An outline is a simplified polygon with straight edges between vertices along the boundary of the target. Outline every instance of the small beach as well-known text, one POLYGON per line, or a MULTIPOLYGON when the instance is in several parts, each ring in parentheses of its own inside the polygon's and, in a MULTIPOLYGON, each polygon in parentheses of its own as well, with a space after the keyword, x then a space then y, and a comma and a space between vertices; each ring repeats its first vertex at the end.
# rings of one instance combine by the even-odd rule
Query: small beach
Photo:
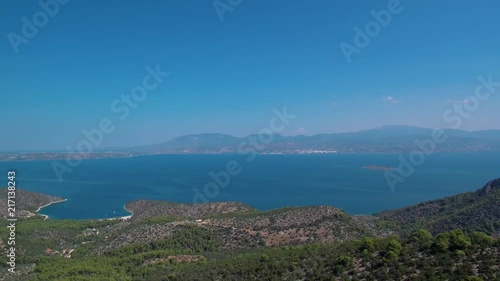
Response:
POLYGON ((107 220, 127 220, 131 218, 132 218, 133 214, 134 213, 126 208, 126 204, 123 206, 124 210, 125 210, 130 213, 130 215, 118 217, 111 218, 107 218, 107 220))

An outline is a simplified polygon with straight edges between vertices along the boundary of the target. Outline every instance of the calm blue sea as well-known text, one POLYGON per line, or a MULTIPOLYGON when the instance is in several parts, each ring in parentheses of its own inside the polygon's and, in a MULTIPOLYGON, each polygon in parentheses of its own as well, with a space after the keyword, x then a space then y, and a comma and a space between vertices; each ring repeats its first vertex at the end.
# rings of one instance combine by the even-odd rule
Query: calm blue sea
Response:
POLYGON ((240 175, 230 177, 230 184, 210 201, 240 201, 259 209, 265 210, 289 206, 318 205, 332 205, 353 214, 367 214, 473 190, 482 187, 487 181, 500 176, 500 153, 454 153, 432 155, 403 183, 396 185, 396 190, 391 192, 381 171, 362 169, 364 165, 399 166, 398 155, 376 154, 285 155, 259 155, 250 162, 242 155, 159 155, 120 159, 101 159, 84 161, 70 173, 64 174, 64 182, 59 182, 52 168, 52 161, 12 162, 0 162, 0 186, 5 186, 7 171, 13 168, 17 173, 17 186, 24 189, 67 198, 66 202, 45 207, 41 212, 55 219, 69 218, 78 219, 119 217, 129 214, 123 208, 124 204, 135 199, 156 199, 177 202, 193 202, 194 188, 203 193, 204 186, 213 181, 208 173, 225 170, 228 161, 237 161, 242 169, 240 175))

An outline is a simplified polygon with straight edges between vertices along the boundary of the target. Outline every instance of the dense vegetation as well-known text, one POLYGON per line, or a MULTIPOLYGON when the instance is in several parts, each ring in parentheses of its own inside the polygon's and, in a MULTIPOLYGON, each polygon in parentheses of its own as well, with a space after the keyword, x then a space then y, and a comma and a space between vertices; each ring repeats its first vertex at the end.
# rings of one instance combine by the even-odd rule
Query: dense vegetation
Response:
MULTIPOLYGON (((39 256, 43 254, 47 248, 60 250, 73 248, 85 240, 83 233, 86 229, 100 228, 98 229, 109 228, 118 223, 118 221, 92 220, 78 221, 80 220, 45 220, 39 217, 21 220, 16 223, 16 241, 17 261, 21 263, 29 263, 36 262, 39 256)), ((8 231, 10 230, 3 226, 0 230, 1 237, 8 237, 8 231)), ((5 266, 6 257, 3 253, 0 257, 0 262, 5 266)), ((2 253, 6 252, 6 246, 0 243, 2 253)), ((2 225, 7 225, 7 221, 1 220, 2 225)))
POLYGON ((161 201, 137 200, 126 204, 125 208, 134 214, 131 220, 140 220, 146 218, 157 216, 173 216, 189 218, 196 218, 226 214, 251 213, 256 211, 256 210, 244 204, 237 202, 216 202, 201 204, 183 204, 161 201))
POLYGON ((500 231, 500 179, 496 179, 491 181, 484 187, 474 192, 470 192, 427 202, 397 210, 388 211, 375 215, 386 221, 386 225, 395 230, 403 235, 407 235, 419 228, 425 228, 435 234, 447 231, 457 228, 467 231, 482 231, 489 234, 494 234, 500 231))
POLYGON ((378 239, 368 238, 341 243, 288 246, 240 253, 222 252, 210 258, 210 252, 217 252, 217 238, 193 228, 176 233, 176 238, 152 243, 132 245, 100 256, 78 259, 42 258, 29 280, 37 281, 62 280, 230 280, 330 280, 334 277, 341 280, 500 280, 500 241, 478 231, 465 236, 461 230, 454 230, 434 237, 424 229, 416 232, 409 238, 403 241, 396 237, 378 239), (206 253, 208 260, 202 254, 206 253))
POLYGON ((257 254, 241 255, 221 260, 213 260, 205 264, 186 265, 177 270, 168 268, 151 274, 148 280, 331 280, 335 278, 341 280, 469 280, 478 276, 486 280, 499 279, 500 252, 499 243, 483 233, 477 233, 466 236, 459 230, 444 233, 434 238, 428 232, 421 230, 410 239, 401 242, 397 237, 381 239, 367 238, 361 241, 355 241, 333 244, 318 244, 302 246, 277 248, 263 251, 257 254))
MULTIPOLYGON (((327 206, 285 208, 261 213, 240 203, 224 202, 193 205, 140 200, 127 204, 128 209, 133 209, 134 215, 131 219, 103 220, 45 220, 38 216, 21 219, 16 223, 16 275, 7 273, 2 280, 29 280, 33 281, 64 280, 287 280, 500 280, 500 242, 497 234, 500 215, 500 179, 490 182, 480 190, 372 216, 351 216, 341 210, 327 206)), ((7 228, 0 228, 1 267, 6 271, 7 228)), ((0 218, 3 225, 8 222, 0 218)))

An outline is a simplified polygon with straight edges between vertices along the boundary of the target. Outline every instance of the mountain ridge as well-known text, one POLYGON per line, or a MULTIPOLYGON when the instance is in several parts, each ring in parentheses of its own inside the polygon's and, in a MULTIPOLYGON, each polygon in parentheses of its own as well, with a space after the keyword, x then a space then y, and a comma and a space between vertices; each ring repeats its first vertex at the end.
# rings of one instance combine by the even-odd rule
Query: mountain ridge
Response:
MULTIPOLYGON (((173 138, 165 142, 155 144, 116 148, 95 147, 93 152, 84 153, 63 151, 57 152, 0 152, 0 161, 20 161, 43 160, 120 158, 134 157, 143 155, 164 154, 244 154, 248 153, 275 154, 303 154, 326 153, 407 153, 423 150, 415 141, 432 141, 434 129, 410 126, 389 125, 378 127, 373 129, 354 132, 308 135, 298 135, 290 136, 272 133, 272 137, 255 134, 244 137, 238 137, 227 134, 215 133, 189 134, 173 138), (268 142, 264 139, 272 139, 268 142)), ((433 152, 443 153, 452 152, 500 152, 500 130, 469 131, 449 129, 443 129, 442 133, 447 139, 441 143, 434 142, 435 148, 433 152)))
MULTIPOLYGON (((373 129, 354 132, 308 135, 285 136, 280 134, 273 134, 271 142, 264 141, 255 134, 244 137, 237 137, 227 134, 213 133, 193 134, 177 137, 162 143, 131 148, 134 151, 153 153, 237 153, 250 147, 249 143, 257 142, 260 152, 265 153, 313 153, 313 151, 346 153, 359 152, 408 152, 418 149, 415 140, 431 139, 434 129, 410 126, 389 125, 378 127, 373 129)), ((436 146, 436 152, 481 151, 500 151, 500 130, 469 131, 449 129, 442 129, 447 138, 446 142, 436 146)))

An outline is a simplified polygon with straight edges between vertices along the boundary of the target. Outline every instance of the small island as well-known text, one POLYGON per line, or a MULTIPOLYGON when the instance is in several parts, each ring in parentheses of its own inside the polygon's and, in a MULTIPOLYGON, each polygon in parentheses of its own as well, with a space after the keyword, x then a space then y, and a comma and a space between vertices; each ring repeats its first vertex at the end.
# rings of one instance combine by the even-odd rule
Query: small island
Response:
POLYGON ((389 171, 396 170, 396 168, 395 167, 381 166, 374 165, 371 165, 367 166, 363 166, 362 168, 366 169, 375 170, 380 170, 389 171))

